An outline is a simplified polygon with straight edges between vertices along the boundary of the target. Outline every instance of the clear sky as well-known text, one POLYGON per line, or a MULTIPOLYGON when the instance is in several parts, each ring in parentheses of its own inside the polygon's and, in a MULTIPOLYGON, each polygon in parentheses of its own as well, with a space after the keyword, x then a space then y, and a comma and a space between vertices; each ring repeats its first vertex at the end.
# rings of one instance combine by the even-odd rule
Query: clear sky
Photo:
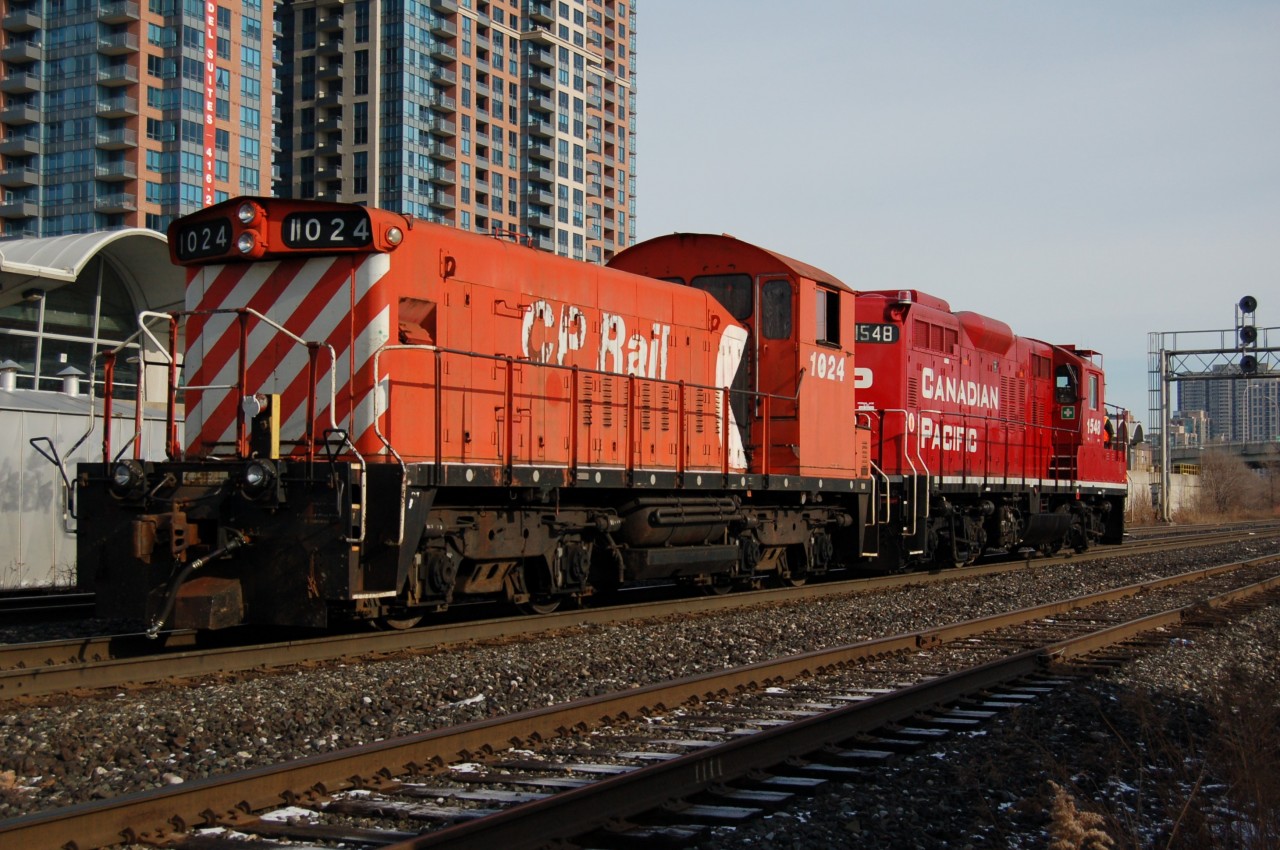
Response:
POLYGON ((823 268, 857 289, 916 288, 946 298, 955 310, 972 310, 1003 320, 1021 335, 1098 349, 1108 372, 1108 398, 1147 420, 1147 332, 1231 328, 1235 301, 1247 293, 1259 299, 1258 327, 1280 326, 1280 2, 1092 0, 973 2, 965 0, 637 0, 637 238, 679 231, 729 233, 823 268))

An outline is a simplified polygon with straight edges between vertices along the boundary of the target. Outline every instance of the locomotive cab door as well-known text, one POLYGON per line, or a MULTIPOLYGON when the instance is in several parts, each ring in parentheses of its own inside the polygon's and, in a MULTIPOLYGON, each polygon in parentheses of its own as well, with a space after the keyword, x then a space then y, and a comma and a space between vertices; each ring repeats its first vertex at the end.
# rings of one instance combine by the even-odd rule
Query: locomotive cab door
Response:
MULTIPOLYGON (((797 415, 798 355, 795 314, 796 287, 789 275, 767 275, 725 274, 694 277, 689 285, 707 292, 718 300, 747 330, 746 352, 730 386, 732 412, 752 471, 761 469, 764 432, 760 423, 766 414, 772 420, 795 420, 797 415)), ((795 442, 794 435, 782 434, 775 426, 769 436, 773 446, 795 442)))
MULTIPOLYGON (((795 288, 790 278, 783 276, 759 276, 757 280, 756 291, 758 327, 753 329, 750 344, 756 348, 758 366, 754 390, 770 398, 768 402, 768 413, 773 419, 795 417, 798 368, 798 346, 795 333, 795 288)), ((757 404, 756 417, 765 415, 761 405, 757 404)))

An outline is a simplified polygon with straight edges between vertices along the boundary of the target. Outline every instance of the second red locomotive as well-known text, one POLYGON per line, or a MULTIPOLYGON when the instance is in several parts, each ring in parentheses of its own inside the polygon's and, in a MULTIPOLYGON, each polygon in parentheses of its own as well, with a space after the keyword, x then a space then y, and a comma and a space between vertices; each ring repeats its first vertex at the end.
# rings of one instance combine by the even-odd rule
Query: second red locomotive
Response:
POLYGON ((186 310, 147 321, 137 340, 149 362, 167 365, 171 438, 166 462, 105 457, 78 469, 79 575, 103 615, 147 617, 154 626, 214 628, 244 623, 312 625, 362 617, 398 627, 460 601, 503 599, 540 612, 627 584, 675 581, 718 591, 770 581, 797 583, 839 567, 891 568, 968 562, 990 548, 1078 546, 1120 535, 1124 489, 1123 453, 1106 444, 1100 427, 1102 374, 1086 353, 1016 338, 1000 323, 950 312, 944 302, 916 293, 858 293, 820 269, 728 237, 679 234, 633 246, 602 269, 523 246, 358 206, 244 197, 189 215, 170 228, 172 258, 189 269, 186 310), (185 435, 179 438, 178 395, 185 404, 185 435))

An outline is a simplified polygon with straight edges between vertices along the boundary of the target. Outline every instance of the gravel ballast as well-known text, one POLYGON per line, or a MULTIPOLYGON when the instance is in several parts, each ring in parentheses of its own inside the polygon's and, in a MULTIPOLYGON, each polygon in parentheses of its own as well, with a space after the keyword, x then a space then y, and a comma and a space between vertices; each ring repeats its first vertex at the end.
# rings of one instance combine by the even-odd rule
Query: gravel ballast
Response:
MULTIPOLYGON (((776 606, 613 626, 585 626, 529 640, 495 645, 473 645, 376 662, 339 664, 68 699, 0 705, 0 818, 340 749, 362 743, 834 645, 926 628, 1233 560, 1280 552, 1280 541, 1261 537, 1254 542, 1097 562, 1045 562, 1029 572, 776 606)), ((1067 703, 1054 700, 1047 719, 1035 719, 1036 706, 1001 717, 972 738, 956 738, 942 754, 907 756, 872 785, 832 789, 791 812, 779 812, 728 835, 717 834, 705 847, 793 846, 926 847, 1045 846, 1051 778, 1072 793, 1083 810, 1114 804, 1067 757, 1093 740, 1111 759, 1122 746, 1108 724, 1119 722, 1099 708, 1124 705, 1127 695, 1158 684, 1177 707, 1201 698, 1223 672, 1262 666, 1280 650, 1280 622, 1270 610, 1237 627, 1169 648, 1166 659, 1145 659, 1116 679, 1092 685, 1067 703), (894 790, 889 773, 902 773, 906 788, 894 790)))

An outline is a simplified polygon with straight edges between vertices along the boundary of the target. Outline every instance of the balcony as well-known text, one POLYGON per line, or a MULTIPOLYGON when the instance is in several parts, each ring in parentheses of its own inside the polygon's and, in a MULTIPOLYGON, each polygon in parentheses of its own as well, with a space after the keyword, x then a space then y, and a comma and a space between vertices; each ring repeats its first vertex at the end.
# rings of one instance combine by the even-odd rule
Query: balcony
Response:
POLYGON ((429 124, 429 129, 432 134, 448 138, 456 135, 456 127, 455 122, 447 118, 439 117, 434 117, 429 124))
POLYGON ((116 129, 95 134, 95 147, 102 150, 119 150, 136 148, 138 144, 137 131, 129 129, 116 129))
POLYGON ((555 138, 555 131, 553 126, 550 122, 531 116, 526 120, 526 128, 529 133, 533 135, 548 138, 555 138))
POLYGON ((528 6, 526 12, 529 18, 540 23, 547 24, 551 24, 555 22, 555 15, 551 3, 532 2, 528 6))
POLYGON ((546 89, 555 90, 555 80, 550 74, 542 73, 532 75, 526 79, 531 85, 546 89))
POLYGON ((110 24, 124 24, 140 20, 140 13, 139 4, 135 2, 107 2, 101 4, 98 11, 98 20, 103 23, 110 24))
POLYGON ((428 202, 431 206, 451 210, 457 208, 453 197, 447 193, 442 191, 431 192, 428 198, 428 202))
POLYGON ((342 32, 344 20, 341 11, 337 11, 330 13, 318 22, 318 31, 323 32, 342 32))
POLYGON ((96 107, 96 114, 103 118, 123 118, 138 115, 138 102, 136 98, 130 97, 115 97, 99 101, 96 107))
POLYGON ((445 94, 437 93, 428 98, 431 108, 442 112, 451 113, 456 112, 456 100, 452 97, 445 94))
POLYGON ((11 188, 23 188, 38 185, 40 173, 34 169, 25 167, 10 167, 0 172, 0 185, 11 188))
POLYGON ((328 80, 341 79, 344 68, 341 62, 331 58, 319 63, 316 69, 315 75, 316 79, 323 80, 328 80))
POLYGON ((99 69, 97 76, 99 84, 109 87, 119 87, 139 83, 139 73, 136 67, 121 64, 99 69))
POLYGON ((434 40, 430 48, 430 55, 438 61, 452 62, 457 60, 457 52, 456 48, 442 41, 434 40))
POLYGON ((449 14, 456 14, 458 11, 457 3, 452 0, 431 0, 430 7, 434 12, 449 14))
POLYGON ((340 55, 343 49, 344 42, 340 35, 327 34, 327 36, 320 39, 317 44, 317 55, 340 55))
POLYGON ((117 193, 113 194, 100 196, 95 199, 94 207, 97 212, 108 214, 118 214, 136 212, 137 208, 136 195, 128 193, 117 193))
POLYGON ((445 68, 436 68, 431 73, 430 78, 433 83, 452 86, 456 84, 456 72, 445 68))
POLYGON ((4 31, 17 33, 30 32, 42 28, 42 20, 39 13, 29 10, 19 10, 6 15, 0 21, 0 26, 4 31))
POLYGON ((0 140, 0 154, 7 156, 15 156, 32 155, 40 153, 41 145, 39 138, 34 135, 11 134, 0 140))
POLYGON ((11 94, 23 94, 32 93, 39 90, 41 82, 40 78, 32 74, 19 71, 8 74, 0 82, 0 91, 11 94))
POLYGON ((98 53, 105 55, 125 55, 138 52, 139 48, 138 35, 131 33, 119 33, 108 35, 100 35, 98 39, 98 53))
POLYGON ((100 181, 113 182, 137 180, 137 165, 132 162, 121 161, 99 164, 95 170, 95 178, 100 181))
POLYGON ((550 113, 555 111, 555 103, 551 98, 543 93, 532 93, 527 94, 525 99, 530 108, 537 109, 550 113))
POLYGON ((14 104, 0 109, 0 123, 13 126, 33 124, 38 123, 41 119, 41 111, 33 105, 25 104, 14 104))
POLYGON ((447 19, 436 16, 431 17, 429 27, 432 33, 438 37, 450 39, 457 37, 458 31, 456 25, 447 19))
POLYGON ((548 190, 544 188, 535 188, 531 187, 525 190, 524 196, 527 204, 538 204, 546 206, 551 206, 555 204, 555 199, 552 193, 548 190))
POLYGON ((32 217, 38 215, 39 206, 36 202, 28 200, 18 200, 0 204, 0 218, 9 219, 18 219, 32 217))
POLYGON ((456 180, 455 173, 450 169, 443 167, 436 167, 428 172, 428 179, 433 182, 451 186, 456 184, 456 180))
POLYGON ((314 179, 318 182, 327 182, 341 181, 343 178, 343 173, 340 166, 331 164, 323 164, 316 167, 314 173, 314 179))
POLYGON ((428 153, 431 158, 447 161, 453 161, 456 157, 455 148, 451 145, 440 142, 433 141, 428 148, 428 153))
POLYGON ((523 176, 528 180, 535 180, 550 184, 554 181, 554 175, 551 169, 546 167, 532 165, 523 170, 523 176))
POLYGON ((555 68, 555 60, 552 51, 548 48, 541 48, 530 43, 525 50, 525 56, 532 65, 548 68, 555 68))
POLYGON ((524 221, 526 225, 548 228, 554 227, 554 219, 549 213, 532 210, 527 210, 524 217, 524 221))
POLYGON ((317 139, 314 151, 316 156, 337 156, 341 154, 341 143, 339 139, 332 136, 327 136, 321 139, 317 139))
POLYGON ((554 151, 550 145, 530 142, 526 146, 526 153, 530 158, 550 162, 554 161, 554 151))
POLYGON ((42 45, 29 41, 11 42, 0 51, 0 60, 12 64, 18 64, 37 61, 43 57, 42 45))

